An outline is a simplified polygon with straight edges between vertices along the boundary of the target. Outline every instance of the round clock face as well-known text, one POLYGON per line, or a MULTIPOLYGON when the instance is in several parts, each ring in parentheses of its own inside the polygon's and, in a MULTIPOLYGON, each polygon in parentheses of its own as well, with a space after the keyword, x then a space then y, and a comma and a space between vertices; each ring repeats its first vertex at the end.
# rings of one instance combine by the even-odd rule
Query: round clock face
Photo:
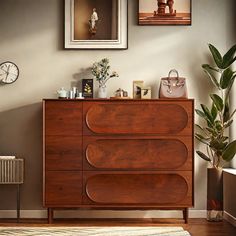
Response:
POLYGON ((2 83, 9 84, 14 83, 17 79, 19 75, 19 70, 17 66, 12 62, 5 62, 0 64, 0 80, 2 83))

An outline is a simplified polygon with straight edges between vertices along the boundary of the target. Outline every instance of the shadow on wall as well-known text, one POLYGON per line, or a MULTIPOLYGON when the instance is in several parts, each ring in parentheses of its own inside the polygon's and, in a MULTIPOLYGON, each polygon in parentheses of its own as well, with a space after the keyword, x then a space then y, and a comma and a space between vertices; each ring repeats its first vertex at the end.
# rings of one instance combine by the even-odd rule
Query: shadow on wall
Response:
MULTIPOLYGON (((2 43, 8 43, 12 41, 18 41, 19 43, 27 39, 39 37, 44 33, 50 32, 57 25, 64 26, 64 0, 42 0, 38 1, 26 0, 17 1, 13 0, 0 0, 0 6, 1 12, 4 12, 4 14, 0 14, 0 22, 4 22, 1 25, 1 29, 4 34, 1 34, 0 41, 2 43), (8 27, 13 26, 15 27, 8 27)), ((58 41, 54 43, 58 50, 63 50, 63 27, 58 27, 58 33, 57 37, 58 41)))
POLYGON ((76 87, 77 87, 79 91, 82 91, 82 80, 85 79, 91 79, 92 77, 91 71, 91 67, 87 67, 89 68, 84 68, 80 69, 77 73, 73 74, 73 81, 71 83, 71 87, 75 86, 76 87))
MULTIPOLYGON (((42 103, 36 103, 0 113, 0 155, 14 155, 25 159, 25 182, 21 188, 21 209, 38 209, 42 208, 42 103)), ((16 209, 16 187, 7 185, 0 185, 0 210, 5 210, 16 209)))

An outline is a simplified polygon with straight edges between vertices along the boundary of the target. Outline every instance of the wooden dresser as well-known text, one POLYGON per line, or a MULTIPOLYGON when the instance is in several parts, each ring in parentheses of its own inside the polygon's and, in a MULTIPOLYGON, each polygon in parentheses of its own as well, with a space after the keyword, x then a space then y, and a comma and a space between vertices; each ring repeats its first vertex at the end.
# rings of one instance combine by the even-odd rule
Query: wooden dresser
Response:
POLYGON ((167 210, 172 209, 182 210, 186 223, 188 218, 188 208, 193 206, 194 200, 193 185, 194 181, 193 152, 193 100, 95 100, 57 100, 47 99, 43 101, 44 119, 44 172, 43 190, 44 207, 48 208, 48 219, 51 223, 53 219, 53 209, 75 208, 108 209, 163 209, 167 210))

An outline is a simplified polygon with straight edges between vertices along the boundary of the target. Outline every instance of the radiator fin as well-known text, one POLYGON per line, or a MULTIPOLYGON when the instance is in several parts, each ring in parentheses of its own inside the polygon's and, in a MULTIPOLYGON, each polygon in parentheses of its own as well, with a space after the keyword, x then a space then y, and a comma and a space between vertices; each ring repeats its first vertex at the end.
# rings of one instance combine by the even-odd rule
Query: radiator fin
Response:
POLYGON ((24 180, 24 161, 25 160, 21 159, 16 158, 18 159, 1 160, 0 158, 0 184, 22 184, 24 180))

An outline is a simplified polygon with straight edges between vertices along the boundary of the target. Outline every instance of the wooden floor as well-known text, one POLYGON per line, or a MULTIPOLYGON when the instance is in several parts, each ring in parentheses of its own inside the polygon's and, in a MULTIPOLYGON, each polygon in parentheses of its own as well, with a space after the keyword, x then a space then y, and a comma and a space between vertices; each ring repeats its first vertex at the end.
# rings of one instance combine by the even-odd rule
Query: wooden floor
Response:
MULTIPOLYGON (((147 219, 143 220, 125 219, 89 219, 73 220, 54 220, 54 223, 49 226, 87 226, 85 227, 94 226, 137 226, 181 226, 189 232, 193 236, 236 236, 236 228, 227 222, 226 221, 218 223, 212 223, 208 222, 204 219, 190 219, 188 224, 183 224, 183 221, 179 220, 165 220, 147 219)), ((10 227, 17 226, 26 226, 37 227, 48 226, 46 220, 35 220, 29 219, 31 220, 22 219, 19 224, 15 222, 17 221, 12 220, 0 219, 0 226, 6 226, 10 227)))

